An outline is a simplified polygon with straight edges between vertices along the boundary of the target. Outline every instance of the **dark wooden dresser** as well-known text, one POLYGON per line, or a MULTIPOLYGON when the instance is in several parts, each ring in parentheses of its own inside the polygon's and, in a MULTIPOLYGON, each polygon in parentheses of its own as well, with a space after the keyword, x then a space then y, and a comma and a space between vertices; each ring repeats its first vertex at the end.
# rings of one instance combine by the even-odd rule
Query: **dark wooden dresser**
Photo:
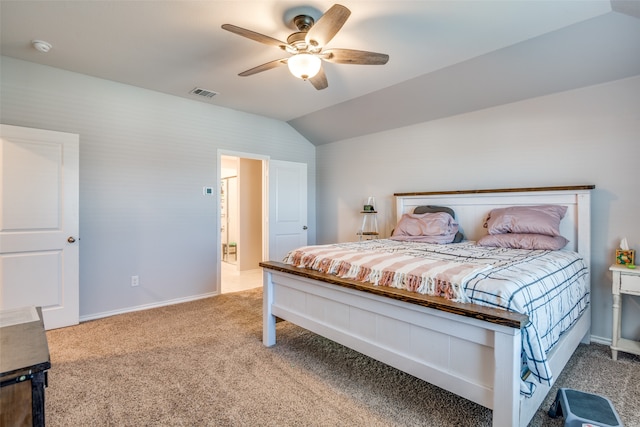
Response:
POLYGON ((29 426, 45 426, 45 388, 47 384, 47 370, 51 367, 49 350, 40 308, 28 307, 23 309, 0 311, 0 352, 0 427, 29 426))

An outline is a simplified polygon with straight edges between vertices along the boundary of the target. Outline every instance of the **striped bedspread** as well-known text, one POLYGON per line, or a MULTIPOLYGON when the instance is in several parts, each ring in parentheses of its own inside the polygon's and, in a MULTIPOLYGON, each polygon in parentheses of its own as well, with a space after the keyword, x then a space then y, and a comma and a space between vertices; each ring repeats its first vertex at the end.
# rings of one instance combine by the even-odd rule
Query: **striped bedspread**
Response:
POLYGON ((549 384, 554 380, 545 356, 558 341, 561 334, 573 324, 589 304, 590 294, 587 265, 578 253, 567 251, 539 251, 481 247, 472 242, 442 245, 381 239, 352 243, 345 243, 302 247, 290 252, 284 259, 285 263, 377 285, 393 287, 428 295, 440 296, 453 300, 515 311, 528 315, 529 320, 522 333, 523 359, 532 375, 521 386, 521 394, 532 395, 536 381, 549 384))

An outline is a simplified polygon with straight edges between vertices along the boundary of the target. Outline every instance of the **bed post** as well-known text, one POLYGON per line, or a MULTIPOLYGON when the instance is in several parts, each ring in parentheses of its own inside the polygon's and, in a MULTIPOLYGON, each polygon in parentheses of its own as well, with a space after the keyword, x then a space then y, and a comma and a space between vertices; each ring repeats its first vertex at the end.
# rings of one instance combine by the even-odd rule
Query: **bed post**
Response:
POLYGON ((271 309, 273 302, 273 284, 271 271, 267 269, 263 269, 263 344, 268 347, 275 345, 276 341, 276 317, 272 314, 271 309))
POLYGON ((493 427, 512 426, 520 426, 520 396, 519 375, 513 375, 514 372, 520 372, 521 334, 521 330, 510 328, 507 332, 498 331, 494 331, 494 379, 493 402, 493 427))
MULTIPOLYGON (((588 282, 591 289, 591 234, 591 195, 589 190, 585 190, 577 195, 578 215, 577 221, 578 223, 578 241, 577 250, 583 257, 589 268, 588 282)), ((591 340, 591 328, 589 328, 581 341, 584 344, 590 344, 591 340)))
POLYGON ((577 212, 578 242, 576 251, 580 253, 588 264, 590 267, 591 261, 591 255, 590 251, 591 243, 591 233, 590 202, 590 195, 589 191, 584 191, 584 192, 577 194, 577 212))

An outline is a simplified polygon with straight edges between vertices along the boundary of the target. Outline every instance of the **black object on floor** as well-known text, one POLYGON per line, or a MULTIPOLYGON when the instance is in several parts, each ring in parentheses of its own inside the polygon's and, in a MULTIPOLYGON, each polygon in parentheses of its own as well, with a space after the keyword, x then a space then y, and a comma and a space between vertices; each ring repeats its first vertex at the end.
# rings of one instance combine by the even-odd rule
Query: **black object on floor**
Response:
POLYGON ((565 420, 564 427, 581 427, 585 425, 596 427, 623 427, 622 423, 610 400, 601 396, 565 388, 560 388, 558 392, 555 400, 548 412, 549 416, 553 418, 564 416, 565 420))

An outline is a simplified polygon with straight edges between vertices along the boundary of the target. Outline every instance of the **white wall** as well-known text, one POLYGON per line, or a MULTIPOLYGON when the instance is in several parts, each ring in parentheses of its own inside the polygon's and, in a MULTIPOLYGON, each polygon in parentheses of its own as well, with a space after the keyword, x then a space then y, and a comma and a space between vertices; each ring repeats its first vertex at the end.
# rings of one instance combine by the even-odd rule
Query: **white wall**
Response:
MULTIPOLYGON (((308 163, 310 225, 315 223, 315 147, 284 122, 222 108, 202 102, 189 100, 6 57, 1 57, 1 122, 7 124, 75 133, 80 135, 80 312, 81 319, 164 302, 186 299, 218 290, 216 264, 220 249, 216 244, 217 197, 202 195, 202 186, 215 187, 219 173, 216 169, 218 148, 267 156, 273 159, 308 163), (131 275, 140 275, 140 286, 132 289, 130 282, 131 275)), ((310 242, 315 240, 314 227, 310 227, 310 242)))
MULTIPOLYGON (((321 146, 317 149, 318 227, 318 243, 353 240, 361 221, 362 198, 376 195, 380 233, 388 236, 395 222, 393 192, 481 189, 590 184, 597 185, 592 194, 592 284, 593 320, 592 335, 607 340, 611 338, 612 311, 611 280, 608 267, 614 260, 614 250, 625 235, 634 249, 640 252, 640 194, 636 187, 640 182, 640 76, 628 79, 538 98, 321 146)), ((623 307, 623 333, 631 338, 640 339, 640 298, 625 297, 623 307)))

